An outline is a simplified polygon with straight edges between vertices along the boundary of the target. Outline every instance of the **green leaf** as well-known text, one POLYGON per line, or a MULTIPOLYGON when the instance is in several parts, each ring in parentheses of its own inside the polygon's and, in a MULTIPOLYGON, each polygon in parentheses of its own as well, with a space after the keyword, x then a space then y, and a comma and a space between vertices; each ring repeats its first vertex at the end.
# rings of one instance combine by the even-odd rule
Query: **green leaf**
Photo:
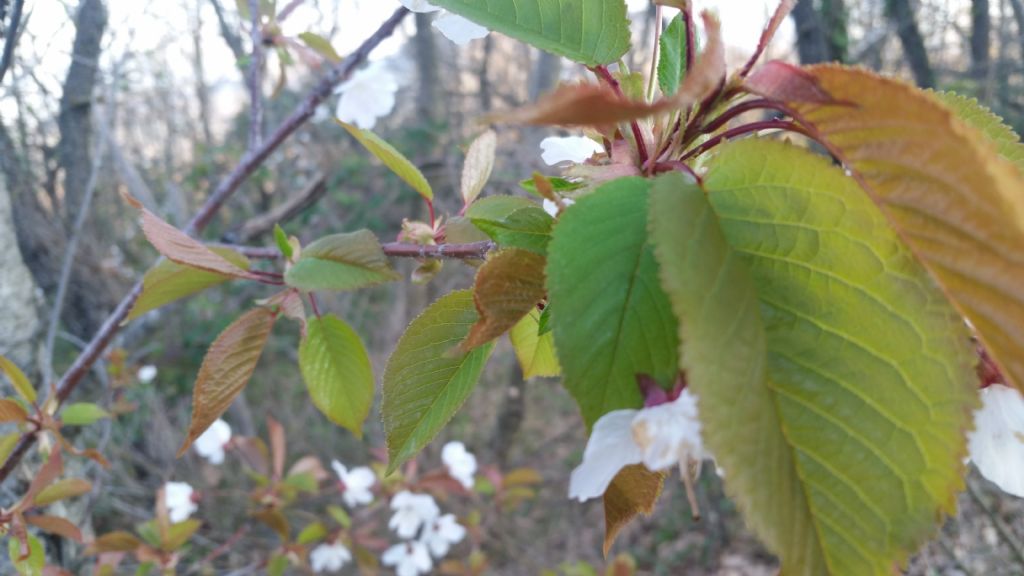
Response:
POLYGON ((332 235, 321 238, 302 249, 299 259, 285 272, 285 280, 288 285, 306 291, 328 290, 333 291, 354 290, 400 279, 399 275, 393 270, 375 235, 366 229, 357 232, 332 235))
POLYGON ((168 527, 165 539, 162 546, 162 549, 169 552, 178 550, 188 542, 191 538, 202 526, 202 521, 195 519, 186 519, 186 520, 172 524, 168 527))
POLYGON ((565 377, 565 384, 580 405, 583 417, 589 427, 602 415, 612 410, 639 407, 643 400, 635 379, 637 374, 647 374, 664 383, 674 380, 677 372, 677 338, 676 323, 667 297, 659 286, 655 258, 647 235, 647 198, 650 182, 639 178, 623 178, 606 184, 580 199, 563 213, 554 231, 549 251, 547 277, 554 338, 565 377))
POLYGON ((390 144, 369 130, 364 130, 350 124, 336 120, 344 128, 372 154, 387 166, 391 171, 408 184, 430 203, 433 199, 433 193, 430 184, 419 170, 409 160, 390 144))
POLYGON ((478 319, 471 290, 459 290, 437 300, 409 325, 388 362, 383 379, 382 415, 389 454, 388 474, 392 472, 430 442, 458 410, 475 387, 493 347, 493 343, 486 344, 468 353, 459 354, 456 349, 478 319))
MULTIPOLYGON (((765 392, 747 387, 740 393, 729 393, 730 380, 712 366, 704 366, 713 382, 704 384, 700 410, 717 457, 734 458, 733 470, 725 466, 727 483, 734 477, 748 479, 731 491, 738 499, 751 484, 744 508, 751 523, 782 559, 786 574, 889 574, 934 533, 942 513, 954 512, 956 492, 963 488, 964 431, 968 429, 977 399, 973 352, 964 324, 856 182, 825 159, 780 142, 746 140, 723 146, 710 162, 704 184, 729 244, 743 256, 757 288, 767 337, 769 401, 765 392), (777 470, 788 461, 778 449, 779 433, 790 444, 790 470, 777 470)), ((723 287, 703 296, 708 307, 718 303, 723 287)), ((743 361, 733 356, 722 358, 723 369, 743 361)), ((685 344, 704 347, 694 338, 685 344)))
POLYGON ((89 403, 74 403, 64 407, 60 414, 61 423, 66 426, 87 426, 96 422, 101 419, 110 417, 109 413, 95 404, 89 403))
POLYGON ((279 224, 275 224, 273 231, 275 242, 279 250, 280 250, 286 261, 290 261, 294 254, 294 250, 286 234, 279 224))
POLYGON ((374 383, 370 361, 364 345, 354 330, 334 315, 330 314, 309 320, 306 335, 299 348, 299 365, 314 405, 333 422, 350 430, 358 437, 362 437, 362 426, 371 409, 374 393, 374 383))
POLYGON ((345 510, 339 506, 332 505, 327 507, 328 514, 333 518, 338 525, 344 528, 350 527, 351 523, 351 518, 345 510))
POLYGON ((609 64, 617 61, 630 48, 630 33, 625 0, 592 0, 569 2, 558 0, 520 0, 516 2, 499 2, 491 0, 439 0, 432 3, 486 27, 542 49, 590 66, 609 64))
POLYGON ((518 248, 545 255, 554 221, 540 206, 526 198, 507 196, 492 196, 476 201, 465 214, 475 226, 486 234, 500 246, 504 248, 518 248))
POLYGON ((326 59, 331 62, 340 62, 341 58, 328 40, 312 32, 305 32, 298 35, 300 40, 313 50, 326 59))
POLYGON ((42 576, 42 571, 45 564, 45 553, 41 542, 33 535, 27 533, 28 553, 27 557, 22 558, 21 542, 15 537, 9 537, 8 542, 9 556, 12 564, 17 572, 21 576, 42 576))
POLYGON ((15 390, 23 399, 29 403, 35 403, 37 396, 36 391, 22 370, 11 361, 0 354, 0 372, 7 376, 15 390))
POLYGON ((21 436, 20 432, 16 431, 5 435, 0 436, 0 461, 5 461, 14 448, 21 436))
POLYGON ((286 555, 278 553, 271 558, 267 565, 267 572, 268 576, 283 576, 289 565, 289 561, 286 555))
POLYGON ((663 33, 660 39, 660 54, 657 69, 657 76, 660 89, 665 96, 671 96, 676 93, 685 75, 687 42, 685 25, 681 13, 675 16, 663 33))
POLYGON ((552 332, 547 332, 541 335, 539 321, 541 317, 541 312, 534 310, 516 324, 509 333, 509 337, 522 370, 524 380, 536 377, 556 377, 561 375, 561 369, 554 346, 554 338, 552 332))
MULTIPOLYGON (((586 185, 582 182, 576 182, 560 177, 552 177, 542 176, 551 186, 553 191, 560 194, 564 194, 570 192, 581 189, 586 185)), ((522 189, 533 195, 540 196, 538 191, 536 181, 532 178, 521 180, 519 184, 522 189)))
POLYGON ((297 472, 289 474, 282 483, 300 492, 304 492, 310 494, 315 494, 318 490, 319 484, 313 473, 309 472, 297 472))
POLYGON ((35 506, 45 506, 58 501, 69 498, 77 497, 90 492, 92 490, 92 486, 90 482, 81 478, 69 478, 58 481, 43 489, 38 493, 34 499, 35 506))
POLYGON ((328 532, 325 526, 320 522, 313 522, 305 527, 297 536, 296 543, 301 544, 309 544, 321 540, 327 536, 328 532))
POLYGON ((979 130, 995 145, 1002 156, 1016 165, 1024 172, 1024 144, 1021 143, 1020 138, 1003 120, 989 109, 979 103, 977 99, 963 96, 950 92, 932 92, 931 94, 954 112, 962 121, 979 130))
MULTIPOLYGON (((185 297, 193 295, 207 289, 226 282, 232 279, 221 274, 198 269, 167 260, 163 260, 148 270, 143 279, 143 291, 133 306, 125 322, 132 320, 150 311, 185 297)), ((241 269, 246 270, 250 267, 250 263, 246 257, 233 250, 227 248, 211 247, 211 250, 241 269)))

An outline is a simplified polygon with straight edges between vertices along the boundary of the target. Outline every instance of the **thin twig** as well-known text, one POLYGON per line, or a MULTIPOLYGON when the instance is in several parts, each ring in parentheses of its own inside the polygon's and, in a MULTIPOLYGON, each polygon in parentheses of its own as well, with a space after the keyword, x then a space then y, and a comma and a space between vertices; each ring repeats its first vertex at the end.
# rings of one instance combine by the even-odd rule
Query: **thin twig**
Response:
POLYGON ((11 20, 6 32, 6 37, 3 51, 0 57, 0 83, 2 83, 4 77, 13 59, 13 54, 18 38, 18 28, 20 23, 24 0, 15 0, 13 6, 11 14, 11 20))
MULTIPOLYGON (((394 242, 382 244, 383 252, 388 256, 398 258, 414 258, 472 260, 485 258, 488 252, 496 248, 496 244, 490 240, 470 243, 460 244, 423 245, 394 242)), ((277 248, 269 247, 255 247, 226 244, 211 244, 211 246, 231 249, 251 259, 270 260, 281 258, 282 254, 277 248)))
POLYGON ((251 103, 250 112, 250 125, 248 150, 255 150, 261 145, 262 137, 263 116, 262 73, 264 66, 264 57, 261 13, 259 0, 248 0, 250 16, 252 50, 249 71, 249 86, 251 103))
MULTIPOLYGON (((409 12, 406 8, 399 8, 357 49, 343 61, 329 71, 293 112, 263 143, 260 148, 244 155, 237 166, 220 183, 200 210, 185 228, 185 232, 193 236, 202 231, 222 206, 240 186, 262 163, 275 150, 312 115, 319 104, 329 97, 334 86, 347 79, 354 71, 381 42, 393 34, 398 25, 409 12)), ((138 282, 119 304, 94 335, 88 345, 76 359, 57 384, 57 401, 59 406, 67 399, 92 366, 100 357, 117 332, 142 291, 142 283, 138 282)), ((0 468, 0 482, 5 481, 38 438, 33 431, 22 435, 0 468)))

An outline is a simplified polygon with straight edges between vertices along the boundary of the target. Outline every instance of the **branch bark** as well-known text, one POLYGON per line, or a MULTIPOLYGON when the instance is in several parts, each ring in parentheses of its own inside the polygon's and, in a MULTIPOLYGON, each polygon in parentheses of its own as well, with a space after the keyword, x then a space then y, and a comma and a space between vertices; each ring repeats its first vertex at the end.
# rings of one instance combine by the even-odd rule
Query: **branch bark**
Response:
MULTIPOLYGON (((4 77, 13 59, 14 48, 18 40, 19 33, 18 28, 20 23, 24 0, 15 0, 12 10, 10 23, 6 31, 4 46, 2 54, 0 57, 0 83, 2 83, 4 77)), ((0 23, 2 23, 2 18, 0 18, 0 23)))
POLYGON ((829 47, 826 39, 824 26, 814 6, 813 0, 799 0, 793 10, 792 15, 796 25, 797 39, 796 39, 800 62, 805 65, 829 61, 829 47))
POLYGON ((895 26, 909 64, 917 85, 923 88, 934 88, 936 83, 926 48, 916 20, 915 12, 909 0, 887 0, 886 9, 887 16, 895 26))

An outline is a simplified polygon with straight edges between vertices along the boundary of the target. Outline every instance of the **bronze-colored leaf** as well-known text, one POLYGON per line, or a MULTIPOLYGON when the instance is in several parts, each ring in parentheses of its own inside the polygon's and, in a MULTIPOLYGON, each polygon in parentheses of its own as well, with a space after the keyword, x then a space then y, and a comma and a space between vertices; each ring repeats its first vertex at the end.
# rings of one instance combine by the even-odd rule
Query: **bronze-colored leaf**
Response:
POLYGON ((517 249, 506 249, 489 257, 477 273, 474 289, 474 302, 480 317, 472 327, 465 341, 459 346, 464 353, 498 337, 508 331, 535 308, 545 295, 544 278, 545 257, 530 251, 517 249))
POLYGON ((96 554, 110 552, 133 552, 144 544, 134 535, 125 531, 115 531, 103 535, 99 537, 92 543, 88 546, 87 553, 95 555, 96 554))
POLYGON ((785 62, 774 60, 761 66, 745 80, 745 87, 752 93, 772 99, 787 102, 799 102, 825 104, 838 104, 832 96, 822 88, 816 77, 804 69, 785 62))
POLYGON ((607 488, 603 498, 605 513, 606 531, 603 550, 606 557, 619 532, 639 514, 650 515, 661 493, 666 475, 664 472, 652 472, 642 465, 636 464, 622 469, 607 488))
POLYGON ((11 510, 20 512, 29 508, 34 501, 36 496, 47 487, 51 485, 54 481, 63 471, 62 457, 59 447, 52 447, 49 457, 36 474, 22 498, 11 510))
POLYGON ((252 514, 256 519, 262 522, 276 532, 284 542, 290 541, 290 525, 284 514, 279 510, 275 508, 269 508, 252 514))
POLYGON ((7 422, 25 422, 28 418, 28 414, 20 404, 13 400, 4 398, 0 400, 0 423, 7 422))
POLYGON ((276 316, 273 312, 264 308, 256 308, 244 314, 224 330, 211 345, 202 363, 194 388, 192 418, 187 437, 177 456, 184 454, 194 440, 225 412, 239 392, 244 388, 253 373, 273 326, 276 316))
POLYGON ((60 517, 48 515, 33 515, 24 517, 26 522, 37 527, 46 532, 60 536, 78 543, 82 542, 82 537, 80 529, 66 519, 60 517))

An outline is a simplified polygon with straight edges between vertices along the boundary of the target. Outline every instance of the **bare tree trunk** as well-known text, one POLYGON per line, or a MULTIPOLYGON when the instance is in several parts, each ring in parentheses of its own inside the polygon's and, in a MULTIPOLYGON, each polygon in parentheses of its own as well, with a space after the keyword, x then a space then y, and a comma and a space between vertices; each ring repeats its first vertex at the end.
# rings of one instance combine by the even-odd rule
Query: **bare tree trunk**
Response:
POLYGON ((989 0, 972 0, 971 8, 972 24, 970 39, 971 67, 971 76, 977 81, 979 96, 983 102, 991 101, 992 93, 989 78, 989 74, 991 62, 990 54, 991 46, 991 29, 990 6, 989 0))
POLYGON ((543 94, 556 86, 560 77, 561 71, 561 59, 557 56, 545 51, 540 51, 539 56, 530 76, 529 95, 530 100, 534 101, 543 94))
POLYGON ((1021 61, 1024 61, 1024 0, 1009 0, 1017 26, 1017 31, 1021 44, 1021 50, 1020 57, 1021 61))
POLYGON ((488 35, 484 40, 481 66, 479 75, 480 81, 480 89, 479 94, 481 111, 486 113, 491 111, 493 107, 493 102, 492 87, 489 76, 491 60, 494 47, 494 40, 492 35, 488 35))
POLYGON ((199 110, 199 120, 205 149, 204 153, 208 155, 213 144, 210 122, 210 109, 209 92, 205 83, 204 55, 201 41, 202 23, 202 0, 198 0, 195 9, 195 18, 192 31, 193 53, 193 66, 196 83, 195 87, 199 110))
POLYGON ((793 10, 792 14, 796 25, 798 53, 802 64, 810 64, 829 61, 829 46, 826 38, 823 24, 814 6, 813 0, 799 0, 793 10))
POLYGON ((926 48, 916 20, 915 13, 910 0, 887 0, 886 11, 888 16, 896 28, 902 44, 904 52, 916 82, 921 88, 935 88, 935 79, 926 48))
POLYGON ((831 60, 841 62, 847 62, 849 49, 848 12, 844 0, 821 0, 821 16, 826 32, 826 38, 831 60))
MULTIPOLYGON (((0 355, 8 358, 29 374, 36 374, 39 329, 41 325, 37 310, 36 285, 22 257, 16 235, 11 201, 6 177, 0 177, 0 270, 4 270, 0 277, 0 355)), ((1 146, 0 156, 7 156, 7 146, 1 146)), ((6 134, 2 137, 9 143, 6 134)))
MULTIPOLYGON (((441 102, 441 86, 439 68, 438 51, 431 24, 432 18, 430 14, 416 13, 415 17, 416 31, 413 42, 416 53, 415 58, 419 82, 417 104, 420 121, 429 126, 433 126, 439 117, 439 106, 441 102)), ((428 147, 432 147, 433 143, 429 143, 428 147)))

